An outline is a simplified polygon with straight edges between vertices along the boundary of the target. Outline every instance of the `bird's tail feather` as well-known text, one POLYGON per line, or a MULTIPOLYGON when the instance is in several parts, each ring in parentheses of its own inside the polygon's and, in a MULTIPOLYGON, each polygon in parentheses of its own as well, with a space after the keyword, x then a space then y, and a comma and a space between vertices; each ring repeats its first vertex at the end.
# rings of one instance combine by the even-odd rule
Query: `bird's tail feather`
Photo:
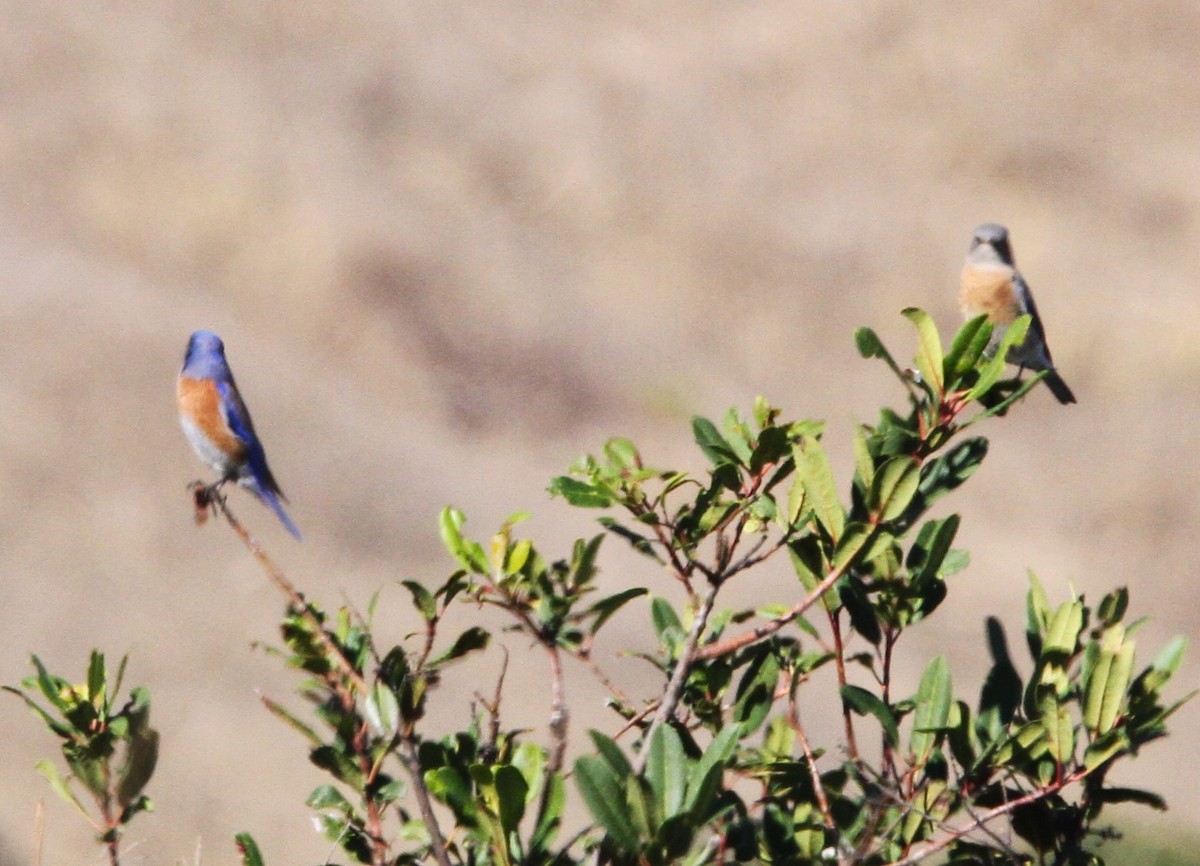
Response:
POLYGON ((297 540, 302 540, 302 535, 283 507, 278 494, 257 483, 246 485, 264 504, 274 511, 285 527, 297 540))
POLYGON ((1044 380, 1047 385, 1057 400, 1062 404, 1071 404, 1076 403, 1076 399, 1074 395, 1063 379, 1057 373, 1054 369, 1050 369, 1047 373, 1044 380))

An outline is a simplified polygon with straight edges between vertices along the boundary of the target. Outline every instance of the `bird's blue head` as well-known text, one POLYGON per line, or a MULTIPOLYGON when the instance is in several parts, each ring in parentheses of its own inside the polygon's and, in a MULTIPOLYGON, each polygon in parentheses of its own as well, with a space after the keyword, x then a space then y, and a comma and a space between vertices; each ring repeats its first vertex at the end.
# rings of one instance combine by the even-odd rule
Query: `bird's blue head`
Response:
POLYGON ((225 358, 223 342, 214 332, 199 330, 191 334, 185 355, 181 375, 191 378, 226 378, 229 374, 229 369, 225 358))

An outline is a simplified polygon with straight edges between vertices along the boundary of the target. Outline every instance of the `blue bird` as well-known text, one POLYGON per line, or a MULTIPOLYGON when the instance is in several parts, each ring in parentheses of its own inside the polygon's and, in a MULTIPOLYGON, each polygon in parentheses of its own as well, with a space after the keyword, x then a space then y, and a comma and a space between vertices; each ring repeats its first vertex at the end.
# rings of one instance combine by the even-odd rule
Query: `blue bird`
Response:
POLYGON ((220 475, 217 485, 233 480, 250 491, 276 514, 290 533, 299 541, 301 533, 285 511, 281 502, 286 500, 268 465, 263 447, 255 432, 251 417, 241 397, 226 359, 223 341, 213 332, 200 330, 191 335, 177 383, 178 408, 183 431, 200 459, 220 475))

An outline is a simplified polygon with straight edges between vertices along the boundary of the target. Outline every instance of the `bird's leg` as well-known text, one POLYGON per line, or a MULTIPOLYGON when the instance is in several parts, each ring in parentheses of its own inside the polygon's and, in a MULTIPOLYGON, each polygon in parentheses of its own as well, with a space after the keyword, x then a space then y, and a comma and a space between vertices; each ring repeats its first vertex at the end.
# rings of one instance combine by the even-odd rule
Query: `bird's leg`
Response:
POLYGON ((193 495, 196 522, 201 525, 206 522, 210 511, 215 515, 218 507, 218 502, 223 498, 219 489, 228 481, 233 480, 228 475, 210 484, 206 484, 199 480, 191 482, 188 486, 193 495))

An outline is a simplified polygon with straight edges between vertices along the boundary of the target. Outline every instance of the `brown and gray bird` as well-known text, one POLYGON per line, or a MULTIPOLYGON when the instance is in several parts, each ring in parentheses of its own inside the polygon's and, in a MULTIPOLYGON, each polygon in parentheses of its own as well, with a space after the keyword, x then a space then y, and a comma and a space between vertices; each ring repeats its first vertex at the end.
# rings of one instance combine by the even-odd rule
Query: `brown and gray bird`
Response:
POLYGON ((1028 314, 1033 318, 1023 343, 1010 348, 1006 361, 1036 371, 1048 370, 1044 382, 1061 404, 1076 403, 1075 396, 1056 370, 1046 342, 1044 329, 1028 285, 1015 266, 1006 227, 998 224, 987 223, 977 227, 961 275, 960 305, 967 319, 986 314, 995 328, 987 350, 990 354, 996 350, 1008 327, 1017 317, 1028 314))

